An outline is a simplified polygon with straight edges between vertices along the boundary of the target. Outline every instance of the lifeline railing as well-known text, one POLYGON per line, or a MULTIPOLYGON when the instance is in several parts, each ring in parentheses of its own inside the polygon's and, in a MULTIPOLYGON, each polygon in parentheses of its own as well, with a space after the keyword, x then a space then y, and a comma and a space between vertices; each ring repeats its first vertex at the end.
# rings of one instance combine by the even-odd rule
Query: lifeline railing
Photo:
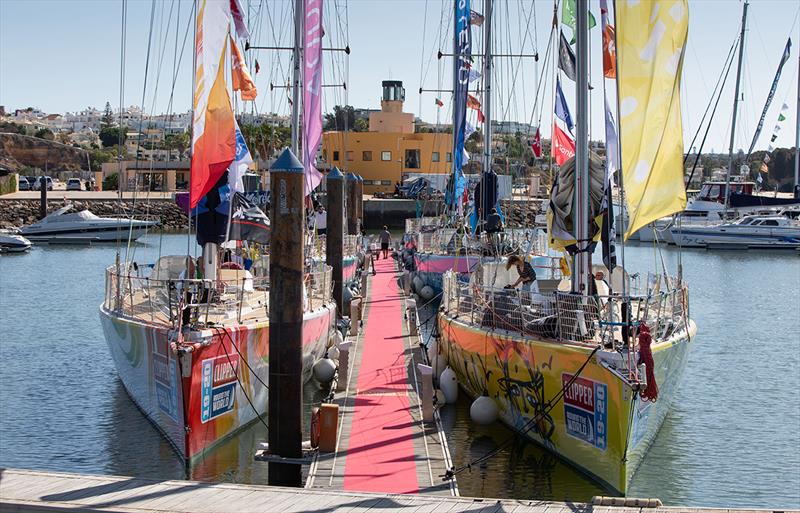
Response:
POLYGON ((543 254, 547 253, 547 237, 541 230, 516 228, 490 235, 483 233, 477 235, 469 234, 457 234, 456 228, 440 228, 435 231, 419 233, 408 236, 415 237, 416 248, 418 252, 437 254, 450 254, 457 250, 461 250, 466 246, 467 253, 474 254, 480 254, 487 251, 493 254, 502 255, 512 248, 528 253, 543 254))
MULTIPOLYGON (((160 278, 150 276, 151 267, 127 265, 121 266, 119 273, 116 266, 110 266, 106 271, 104 307, 118 316, 169 327, 176 327, 183 309, 187 307, 191 309, 191 319, 205 325, 213 318, 215 322, 241 323, 251 311, 268 308, 269 276, 254 276, 241 270, 219 269, 219 279, 213 280, 206 279, 160 278)), ((332 268, 322 263, 315 263, 305 272, 304 287, 304 311, 309 312, 332 305, 332 268)))
POLYGON ((605 344, 622 340, 622 327, 627 325, 633 328, 643 323, 649 325, 653 341, 666 340, 675 332, 688 326, 688 293, 685 286, 677 286, 665 291, 652 290, 649 294, 624 296, 616 295, 603 295, 583 296, 557 291, 542 294, 513 289, 477 285, 469 283, 452 273, 446 273, 443 282, 442 304, 447 315, 487 330, 500 329, 557 341, 590 345, 605 344), (631 312, 628 321, 623 321, 623 311, 631 312))

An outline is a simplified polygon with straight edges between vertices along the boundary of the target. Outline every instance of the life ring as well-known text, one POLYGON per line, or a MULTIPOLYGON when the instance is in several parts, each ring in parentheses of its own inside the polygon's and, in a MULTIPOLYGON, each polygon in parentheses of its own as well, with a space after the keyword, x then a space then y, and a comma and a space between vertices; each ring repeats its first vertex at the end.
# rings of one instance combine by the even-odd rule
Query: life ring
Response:
POLYGON ((320 432, 320 408, 313 408, 312 410, 310 428, 310 440, 312 448, 318 448, 319 444, 320 432))

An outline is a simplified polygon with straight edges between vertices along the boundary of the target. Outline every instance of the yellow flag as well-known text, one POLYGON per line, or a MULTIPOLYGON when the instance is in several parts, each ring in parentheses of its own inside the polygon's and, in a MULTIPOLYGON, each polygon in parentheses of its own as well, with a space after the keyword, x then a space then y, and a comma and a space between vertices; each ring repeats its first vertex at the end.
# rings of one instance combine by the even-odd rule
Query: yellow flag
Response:
POLYGON ((686 0, 665 0, 661 1, 632 1, 616 2, 618 78, 620 140, 622 167, 629 221, 625 235, 626 239, 644 225, 685 208, 686 200, 683 178, 683 138, 680 101, 680 84, 684 52, 688 29, 688 6, 686 0))

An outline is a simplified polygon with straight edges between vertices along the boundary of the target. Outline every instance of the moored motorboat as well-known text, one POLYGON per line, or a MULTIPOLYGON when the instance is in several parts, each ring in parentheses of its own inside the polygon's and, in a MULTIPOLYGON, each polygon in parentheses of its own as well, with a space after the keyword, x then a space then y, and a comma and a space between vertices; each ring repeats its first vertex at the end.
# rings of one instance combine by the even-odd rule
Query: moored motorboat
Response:
POLYGON ((7 230, 0 230, 0 253, 19 253, 27 251, 31 248, 32 242, 15 231, 7 230))
POLYGON ((155 220, 147 220, 119 217, 100 217, 87 210, 76 212, 69 212, 73 208, 72 204, 67 204, 38 221, 21 229, 21 234, 32 241, 53 242, 105 242, 135 240, 145 234, 147 230, 160 224, 155 220))
POLYGON ((675 243, 684 247, 701 247, 711 249, 791 249, 800 247, 800 222, 783 215, 752 215, 733 222, 712 224, 703 226, 692 225, 684 226, 674 226, 669 230, 675 243))

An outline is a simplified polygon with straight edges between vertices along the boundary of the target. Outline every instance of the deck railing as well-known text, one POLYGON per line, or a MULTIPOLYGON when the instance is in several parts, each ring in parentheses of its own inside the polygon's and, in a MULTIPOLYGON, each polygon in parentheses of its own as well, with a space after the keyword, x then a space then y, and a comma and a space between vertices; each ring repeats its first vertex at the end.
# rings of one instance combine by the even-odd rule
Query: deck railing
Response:
MULTIPOLYGON (((188 308, 193 323, 207 324, 212 317, 215 322, 241 323, 254 311, 263 311, 268 308, 269 276, 256 276, 243 270, 225 269, 218 270, 218 279, 186 279, 180 275, 173 277, 167 267, 151 266, 136 266, 130 264, 107 267, 104 307, 119 316, 174 328, 181 324, 183 310, 188 308)), ((332 305, 332 268, 318 261, 306 271, 304 282, 304 311, 309 312, 332 305)))
POLYGON ((654 341, 667 340, 674 332, 686 327, 688 322, 688 297, 686 286, 677 286, 665 291, 652 290, 649 294, 624 296, 618 295, 595 295, 586 297, 560 291, 536 293, 514 289, 478 285, 452 273, 448 273, 444 276, 442 303, 446 314, 487 330, 504 330, 564 342, 592 345, 621 342, 623 326, 634 329, 641 324, 648 324, 654 341), (625 311, 629 312, 629 319, 622 319, 625 311))
POLYGON ((451 254, 456 251, 465 251, 469 254, 480 254, 489 253, 495 255, 509 254, 511 247, 516 251, 535 254, 546 254, 548 249, 546 234, 540 230, 534 229, 508 229, 503 232, 491 235, 483 233, 477 235, 467 234, 458 234, 455 228, 440 228, 435 231, 413 234, 406 237, 415 237, 417 251, 435 254, 451 254))

